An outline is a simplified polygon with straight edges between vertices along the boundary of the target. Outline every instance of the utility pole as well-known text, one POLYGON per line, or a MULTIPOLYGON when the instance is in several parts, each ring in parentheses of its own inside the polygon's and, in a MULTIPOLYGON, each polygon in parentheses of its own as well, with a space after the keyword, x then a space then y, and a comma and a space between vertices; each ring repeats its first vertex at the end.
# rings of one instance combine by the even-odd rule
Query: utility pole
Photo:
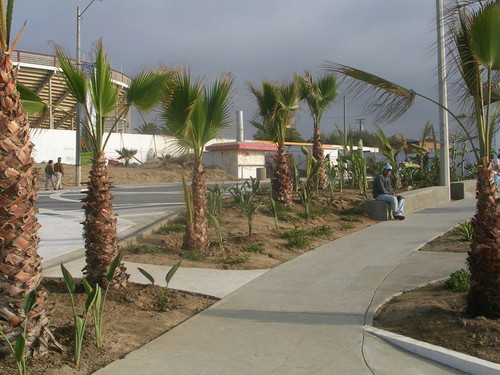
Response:
POLYGON ((359 131, 360 137, 363 129, 363 124, 365 120, 364 118, 360 119, 356 119, 356 120, 359 125, 359 131))
POLYGON ((439 91, 439 99, 440 107, 439 111, 440 123, 440 141, 441 145, 440 160, 440 185, 448 187, 448 192, 450 195, 449 146, 448 123, 448 112, 443 108, 447 108, 447 97, 446 74, 446 61, 445 36, 443 18, 443 0, 436 0, 437 35, 438 53, 438 69, 439 91))

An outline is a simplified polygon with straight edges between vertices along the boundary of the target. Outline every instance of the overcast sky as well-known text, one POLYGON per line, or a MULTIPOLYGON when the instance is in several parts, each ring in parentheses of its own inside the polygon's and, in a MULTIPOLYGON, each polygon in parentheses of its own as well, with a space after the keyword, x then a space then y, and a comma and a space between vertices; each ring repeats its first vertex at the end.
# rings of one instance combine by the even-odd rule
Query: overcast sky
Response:
MULTIPOLYGON (((255 130, 248 122, 257 109, 245 83, 259 84, 263 79, 280 80, 309 69, 316 76, 320 74, 326 61, 332 61, 365 70, 437 99, 435 0, 144 0, 95 0, 84 14, 81 24, 82 58, 87 59, 94 43, 101 38, 114 68, 132 76, 145 68, 154 68, 162 64, 181 64, 189 66, 193 74, 205 77, 208 82, 222 72, 232 72, 235 78, 233 113, 238 110, 244 110, 245 137, 250 139, 255 130)), ((76 8, 84 9, 91 0, 17 0, 15 4, 13 33, 20 29, 23 22, 27 20, 27 27, 17 49, 41 53, 53 53, 48 41, 54 41, 75 57, 76 45, 76 8)), ((410 137, 419 138, 428 119, 438 128, 438 109, 422 102, 418 104, 397 122, 382 127, 388 135, 401 132, 410 137)), ((358 129, 358 119, 365 119, 364 128, 373 132, 373 118, 362 110, 360 103, 347 98, 347 123, 358 129)), ((343 93, 341 89, 336 103, 323 119, 322 133, 334 132, 334 124, 343 125, 343 93)), ((296 124, 305 139, 312 137, 311 124, 305 104, 296 124)), ((232 130, 225 134, 234 138, 236 131, 232 130)))

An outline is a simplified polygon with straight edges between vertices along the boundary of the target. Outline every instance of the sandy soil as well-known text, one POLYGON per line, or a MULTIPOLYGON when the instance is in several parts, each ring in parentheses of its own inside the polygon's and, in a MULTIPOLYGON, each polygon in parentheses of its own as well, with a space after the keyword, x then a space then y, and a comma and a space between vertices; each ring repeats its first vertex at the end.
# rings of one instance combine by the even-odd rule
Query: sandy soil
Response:
MULTIPOLYGON (((271 268, 322 244, 375 223, 363 214, 363 197, 353 190, 347 190, 342 193, 336 192, 333 201, 326 197, 318 199, 311 212, 319 213, 305 220, 302 205, 296 201, 289 212, 282 212, 278 230, 269 211, 264 208, 258 212, 253 222, 253 235, 248 237, 248 222, 241 209, 227 199, 222 214, 219 218, 223 236, 223 251, 219 245, 215 232, 210 232, 211 244, 209 252, 203 256, 181 252, 182 233, 170 232, 156 233, 137 240, 135 250, 133 245, 123 249, 127 260, 139 262, 172 265, 180 259, 185 267, 208 267, 226 269, 244 269, 271 268), (300 247, 292 247, 288 239, 281 236, 286 232, 291 233, 297 228, 303 231, 300 236, 310 242, 300 247)), ((44 287, 48 297, 48 309, 52 315, 50 327, 65 349, 63 353, 51 352, 47 355, 30 360, 28 368, 31 375, 56 374, 86 375, 150 341, 215 302, 210 298, 169 290, 167 311, 159 313, 152 286, 132 285, 126 293, 111 292, 106 306, 105 329, 105 350, 98 350, 93 343, 92 322, 88 326, 81 368, 76 369, 72 363, 73 322, 70 312, 69 298, 60 282, 45 279, 44 287)), ((500 363, 499 345, 500 321, 482 318, 468 319, 463 313, 465 294, 448 291, 440 283, 403 294, 387 303, 376 317, 374 324, 378 327, 500 363)), ((113 166, 108 169, 116 185, 149 182, 180 182, 182 174, 190 172, 180 166, 171 165, 166 168, 155 166, 131 167, 113 166)), ((451 232, 422 247, 421 251, 468 251, 468 244, 460 240, 459 236, 451 232)), ((208 179, 214 181, 227 181, 233 179, 220 170, 207 170, 208 179)), ((0 374, 15 374, 15 365, 3 358, 0 362, 0 374)), ((71 187, 74 180, 71 168, 67 168, 64 184, 71 187)), ((268 206, 266 193, 258 196, 264 205, 268 206)), ((79 295, 81 312, 83 295, 79 295)), ((86 176, 85 168, 81 175, 86 176)))

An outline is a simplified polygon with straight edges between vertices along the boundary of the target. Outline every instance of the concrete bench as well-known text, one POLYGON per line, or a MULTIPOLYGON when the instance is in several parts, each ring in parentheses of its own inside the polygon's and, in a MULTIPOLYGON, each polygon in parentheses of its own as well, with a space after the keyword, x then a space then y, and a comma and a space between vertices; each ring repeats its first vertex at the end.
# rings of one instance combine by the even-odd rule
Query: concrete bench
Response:
MULTIPOLYGON (((447 186, 436 186, 408 191, 400 194, 405 198, 405 207, 404 211, 405 215, 411 213, 433 206, 446 203, 450 201, 450 199, 447 186)), ((392 219, 392 214, 390 211, 390 204, 384 201, 368 200, 365 205, 365 210, 371 219, 384 221, 392 219)))
POLYGON ((390 207, 390 203, 386 201, 372 200, 368 200, 365 205, 365 209, 368 217, 374 220, 378 220, 383 221, 390 220, 392 217, 392 213, 390 207))
POLYGON ((451 200, 458 200, 468 198, 474 198, 476 193, 476 186, 477 182, 474 178, 469 180, 462 181, 452 182, 450 187, 451 191, 451 200))

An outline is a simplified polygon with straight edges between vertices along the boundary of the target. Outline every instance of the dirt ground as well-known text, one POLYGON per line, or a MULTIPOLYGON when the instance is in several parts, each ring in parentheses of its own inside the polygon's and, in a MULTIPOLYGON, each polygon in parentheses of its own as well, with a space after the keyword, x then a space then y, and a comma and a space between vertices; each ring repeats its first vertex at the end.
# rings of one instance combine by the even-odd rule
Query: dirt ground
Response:
MULTIPOLYGON (((167 225, 162 232, 145 236, 123 249, 126 261, 172 265, 182 259, 182 266, 228 269, 248 269, 271 268, 329 241, 376 223, 363 213, 363 197, 353 190, 336 191, 333 199, 328 197, 318 198, 312 209, 313 217, 305 219, 303 205, 296 201, 289 211, 281 212, 277 230, 273 217, 267 208, 260 209, 253 221, 253 235, 248 238, 248 222, 241 209, 228 198, 224 204, 223 214, 219 217, 223 240, 221 250, 215 231, 210 230, 211 245, 208 254, 187 253, 180 250, 182 233, 170 231, 167 225)), ((52 315, 50 327, 65 350, 61 353, 54 351, 29 361, 28 373, 33 375, 54 374, 87 375, 150 341, 215 302, 214 299, 173 290, 168 290, 168 304, 165 312, 160 312, 151 286, 132 285, 127 292, 111 292, 106 303, 105 316, 105 339, 104 350, 97 349, 93 343, 92 321, 88 324, 80 369, 76 369, 72 363, 73 349, 73 320, 68 296, 62 283, 46 279, 43 284, 48 299, 47 306, 52 315)), ((405 293, 387 303, 376 317, 375 326, 495 362, 500 363, 499 337, 500 321, 482 318, 468 319, 463 313, 465 294, 451 292, 439 284, 405 293)), ((182 174, 190 172, 180 166, 170 165, 167 169, 158 166, 136 167, 110 166, 109 171, 115 185, 139 183, 180 182, 182 174)), ((459 236, 451 232, 422 247, 421 251, 468 251, 468 244, 460 240, 459 236)), ((207 179, 213 181, 228 181, 233 179, 221 170, 207 169, 207 179)), ((0 362, 0 374, 16 374, 15 365, 3 358, 0 362)), ((66 175, 63 181, 64 186, 72 186, 74 181, 72 168, 66 168, 66 175)), ((268 193, 264 193, 257 197, 267 207, 268 193)), ((81 313, 84 295, 79 294, 81 313)), ((86 166, 81 175, 86 176, 86 166)))

